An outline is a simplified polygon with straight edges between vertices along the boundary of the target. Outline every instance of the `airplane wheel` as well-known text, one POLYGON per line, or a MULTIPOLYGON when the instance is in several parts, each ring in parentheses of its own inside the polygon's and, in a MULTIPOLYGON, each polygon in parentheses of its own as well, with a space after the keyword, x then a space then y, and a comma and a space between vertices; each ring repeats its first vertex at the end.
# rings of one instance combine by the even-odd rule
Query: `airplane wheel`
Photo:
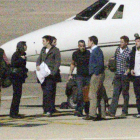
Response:
POLYGON ((73 95, 72 95, 68 96, 68 97, 67 101, 70 108, 75 109, 76 105, 73 100, 73 95))

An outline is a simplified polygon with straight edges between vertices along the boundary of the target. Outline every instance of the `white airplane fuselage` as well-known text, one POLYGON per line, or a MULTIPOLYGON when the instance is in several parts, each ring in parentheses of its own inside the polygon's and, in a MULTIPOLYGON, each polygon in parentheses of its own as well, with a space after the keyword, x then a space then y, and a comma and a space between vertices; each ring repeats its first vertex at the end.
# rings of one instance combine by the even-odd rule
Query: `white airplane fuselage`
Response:
POLYGON ((127 2, 124 0, 114 0, 110 0, 104 7, 110 2, 113 2, 117 4, 115 6, 109 15, 106 20, 100 20, 94 19, 94 16, 98 14, 103 8, 102 8, 88 20, 86 21, 73 19, 73 17, 67 20, 38 30, 22 36, 8 42, 1 46, 5 51, 9 59, 11 59, 12 54, 15 52, 17 43, 20 41, 26 41, 28 47, 27 52, 27 61, 32 62, 36 62, 36 60, 43 46, 42 43, 42 37, 45 35, 51 35, 56 37, 57 39, 57 47, 60 49, 61 53, 62 65, 68 65, 70 64, 73 51, 78 48, 78 41, 82 39, 86 41, 86 45, 88 41, 88 37, 92 36, 93 35, 97 36, 99 40, 99 45, 103 51, 105 59, 106 60, 108 60, 114 53, 117 46, 114 45, 119 44, 120 37, 124 35, 128 36, 130 40, 134 40, 134 34, 140 31, 140 25, 139 27, 140 20, 140 16, 137 15, 139 14, 134 15, 136 12, 140 14, 140 8, 138 8, 140 4, 139 0, 127 0, 131 2, 127 2), (114 14, 121 4, 125 5, 124 6, 123 18, 121 19, 112 19, 112 18, 114 14), (132 2, 136 1, 137 5, 136 6, 132 8, 132 2), (131 11, 131 14, 129 14, 130 10, 134 9, 137 11, 131 11), (113 45, 111 46, 106 46, 108 45, 113 45), (135 18, 133 17, 131 16, 135 16, 135 18), (129 18, 132 17, 131 19, 129 18))

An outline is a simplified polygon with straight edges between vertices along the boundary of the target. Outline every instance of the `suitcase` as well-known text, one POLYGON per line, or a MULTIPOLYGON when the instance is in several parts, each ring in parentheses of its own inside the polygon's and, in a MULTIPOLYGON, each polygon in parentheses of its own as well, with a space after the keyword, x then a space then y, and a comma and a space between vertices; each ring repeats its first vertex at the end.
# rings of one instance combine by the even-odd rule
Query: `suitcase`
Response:
POLYGON ((89 102, 89 90, 90 86, 86 86, 84 87, 83 88, 83 98, 84 102, 89 102))

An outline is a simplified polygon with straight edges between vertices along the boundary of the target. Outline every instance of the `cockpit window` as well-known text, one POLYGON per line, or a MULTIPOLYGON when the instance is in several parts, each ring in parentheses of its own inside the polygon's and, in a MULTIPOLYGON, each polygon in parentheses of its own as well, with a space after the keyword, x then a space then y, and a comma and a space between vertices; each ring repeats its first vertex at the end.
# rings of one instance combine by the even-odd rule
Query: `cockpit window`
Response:
POLYGON ((113 19, 122 19, 123 17, 123 15, 124 5, 120 5, 120 6, 116 12, 113 17, 113 19))
POLYGON ((77 17, 73 18, 76 20, 85 20, 86 21, 90 18, 98 11, 109 1, 107 0, 103 0, 105 1, 100 0, 96 2, 84 10, 75 16, 77 17))
POLYGON ((112 10, 116 4, 114 3, 110 3, 106 5, 103 9, 103 10, 100 11, 94 18, 97 20, 105 20, 109 15, 112 10))

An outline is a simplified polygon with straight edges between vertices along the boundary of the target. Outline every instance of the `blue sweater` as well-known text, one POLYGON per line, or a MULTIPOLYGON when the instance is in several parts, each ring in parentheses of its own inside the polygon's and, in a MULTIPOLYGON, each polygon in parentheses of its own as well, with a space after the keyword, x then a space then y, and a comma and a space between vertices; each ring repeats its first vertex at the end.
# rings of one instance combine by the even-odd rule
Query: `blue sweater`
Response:
POLYGON ((96 74, 94 75, 98 75, 104 72, 104 58, 102 50, 98 47, 94 49, 93 48, 91 55, 90 54, 89 67, 89 74, 91 75, 96 74))

